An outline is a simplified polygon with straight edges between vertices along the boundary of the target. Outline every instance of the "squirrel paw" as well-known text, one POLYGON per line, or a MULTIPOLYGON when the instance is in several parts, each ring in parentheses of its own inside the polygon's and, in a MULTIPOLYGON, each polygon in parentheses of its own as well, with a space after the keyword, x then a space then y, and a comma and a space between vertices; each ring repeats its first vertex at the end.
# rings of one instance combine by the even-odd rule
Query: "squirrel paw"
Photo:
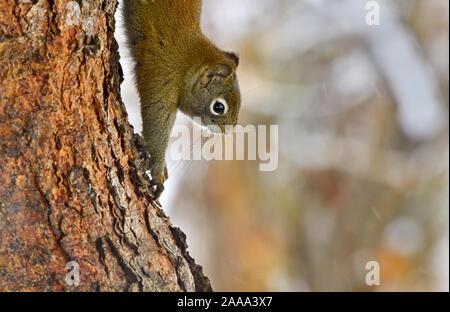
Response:
POLYGON ((163 171, 159 174, 154 175, 156 176, 152 176, 151 186, 155 186, 154 195, 154 197, 157 201, 164 190, 164 183, 168 178, 168 174, 167 167, 165 164, 163 171))

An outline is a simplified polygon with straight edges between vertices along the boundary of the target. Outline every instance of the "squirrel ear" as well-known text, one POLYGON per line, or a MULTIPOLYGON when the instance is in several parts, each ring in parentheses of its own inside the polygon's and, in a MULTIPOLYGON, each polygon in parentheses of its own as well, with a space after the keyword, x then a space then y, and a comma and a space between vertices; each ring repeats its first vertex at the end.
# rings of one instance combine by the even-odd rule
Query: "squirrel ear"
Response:
POLYGON ((227 78, 228 77, 233 73, 233 69, 228 65, 224 64, 219 64, 221 65, 216 66, 212 73, 213 75, 218 76, 223 78, 227 78))
POLYGON ((220 64, 216 66, 215 66, 204 71, 200 79, 200 83, 202 87, 206 87, 212 82, 215 77, 227 78, 233 73, 233 69, 228 65, 224 64, 220 64))
POLYGON ((231 59, 234 63, 236 68, 237 66, 238 68, 239 62, 239 56, 236 54, 232 52, 226 52, 227 57, 231 59))

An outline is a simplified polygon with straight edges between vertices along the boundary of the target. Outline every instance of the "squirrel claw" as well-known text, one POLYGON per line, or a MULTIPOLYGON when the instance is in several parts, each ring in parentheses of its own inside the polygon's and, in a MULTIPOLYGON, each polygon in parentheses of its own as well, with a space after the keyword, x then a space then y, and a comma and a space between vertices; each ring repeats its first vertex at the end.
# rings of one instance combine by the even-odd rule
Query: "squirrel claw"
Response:
POLYGON ((168 173, 167 166, 164 166, 163 172, 155 177, 152 181, 151 186, 155 186, 154 195, 154 197, 157 201, 164 190, 164 183, 168 178, 168 173))
POLYGON ((162 179, 157 179, 159 180, 152 180, 150 186, 154 188, 153 190, 153 194, 154 200, 158 200, 160 196, 164 190, 164 187, 162 179))
POLYGON ((155 200, 158 200, 160 196, 164 190, 164 185, 162 184, 156 184, 156 188, 154 192, 154 196, 155 200))

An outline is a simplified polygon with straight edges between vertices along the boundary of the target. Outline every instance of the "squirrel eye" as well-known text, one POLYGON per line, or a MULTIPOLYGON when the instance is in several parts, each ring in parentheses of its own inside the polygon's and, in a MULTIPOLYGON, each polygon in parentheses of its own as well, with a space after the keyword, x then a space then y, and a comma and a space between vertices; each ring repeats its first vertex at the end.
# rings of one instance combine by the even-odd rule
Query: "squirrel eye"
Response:
POLYGON ((215 115, 222 115, 226 114, 228 110, 228 106, 225 100, 220 98, 221 99, 215 99, 211 104, 211 108, 210 106, 211 112, 215 115))

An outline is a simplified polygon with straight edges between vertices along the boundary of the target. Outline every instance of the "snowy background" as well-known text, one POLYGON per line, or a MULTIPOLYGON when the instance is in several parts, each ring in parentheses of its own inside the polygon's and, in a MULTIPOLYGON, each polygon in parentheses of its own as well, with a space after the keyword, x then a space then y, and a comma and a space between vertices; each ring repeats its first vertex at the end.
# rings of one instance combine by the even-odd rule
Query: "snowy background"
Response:
MULTIPOLYGON (((243 97, 240 124, 279 124, 279 168, 273 172, 259 172, 256 161, 168 161, 169 177, 161 201, 172 222, 186 232, 191 255, 202 264, 216 291, 368 291, 449 290, 449 128, 449 2, 445 0, 400 0, 380 1, 380 26, 367 26, 366 21, 366 0, 204 0, 202 24, 204 32, 221 48, 239 52, 241 61, 238 73, 243 97), (381 286, 368 286, 365 282, 367 261, 377 261, 380 265, 381 286)), ((123 30, 118 12, 117 39, 120 45, 121 61, 125 74, 122 95, 136 133, 142 130, 138 98, 131 71, 131 62, 124 43, 123 30)), ((180 115, 176 122, 190 124, 190 120, 180 115)))

